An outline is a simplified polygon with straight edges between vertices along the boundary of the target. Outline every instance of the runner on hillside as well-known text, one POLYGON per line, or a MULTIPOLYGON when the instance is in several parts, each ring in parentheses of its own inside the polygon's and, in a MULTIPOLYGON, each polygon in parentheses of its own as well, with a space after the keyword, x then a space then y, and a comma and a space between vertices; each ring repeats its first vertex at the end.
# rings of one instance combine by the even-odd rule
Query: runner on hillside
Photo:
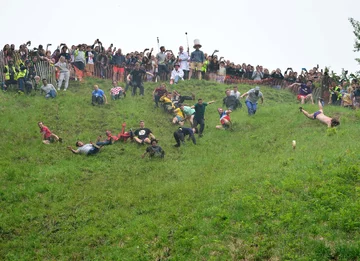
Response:
POLYGON ((230 113, 233 111, 229 110, 225 110, 225 112, 222 108, 218 108, 218 112, 220 117, 220 121, 221 125, 217 125, 216 128, 219 129, 226 129, 224 130, 231 128, 232 122, 231 124, 230 113))
POLYGON ((337 118, 331 118, 327 116, 323 113, 323 106, 322 104, 323 100, 322 98, 318 98, 318 104, 319 110, 311 114, 306 111, 301 107, 299 108, 302 113, 307 117, 311 119, 316 119, 325 124, 329 127, 335 127, 341 124, 337 118))

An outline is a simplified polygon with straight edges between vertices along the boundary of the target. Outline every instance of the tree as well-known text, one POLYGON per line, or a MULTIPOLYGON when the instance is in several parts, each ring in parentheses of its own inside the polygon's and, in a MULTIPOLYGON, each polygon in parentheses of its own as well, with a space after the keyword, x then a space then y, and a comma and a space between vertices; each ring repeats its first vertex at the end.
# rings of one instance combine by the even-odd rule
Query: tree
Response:
MULTIPOLYGON (((354 29, 354 31, 353 32, 356 37, 355 43, 354 46, 355 49, 354 50, 355 52, 359 52, 360 50, 360 22, 352 18, 349 18, 349 20, 352 25, 354 29)), ((356 61, 360 63, 360 58, 356 58, 356 61)))

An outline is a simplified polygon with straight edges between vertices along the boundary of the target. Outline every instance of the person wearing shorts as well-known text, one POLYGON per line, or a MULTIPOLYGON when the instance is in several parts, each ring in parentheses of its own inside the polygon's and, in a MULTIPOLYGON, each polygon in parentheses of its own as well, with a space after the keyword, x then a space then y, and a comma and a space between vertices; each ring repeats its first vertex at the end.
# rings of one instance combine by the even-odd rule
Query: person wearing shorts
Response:
POLYGON ((225 130, 230 128, 231 126, 231 124, 230 113, 233 111, 229 110, 225 110, 225 112, 222 108, 218 108, 218 112, 220 117, 220 121, 221 125, 217 125, 216 128, 219 129, 225 129, 225 130))
POLYGON ((38 125, 40 129, 40 132, 42 136, 42 142, 45 144, 49 144, 53 142, 59 141, 60 143, 62 142, 62 138, 60 138, 55 134, 50 131, 48 127, 43 124, 43 122, 38 122, 38 125))
POLYGON ((151 140, 154 139, 155 139, 155 137, 150 129, 146 128, 145 129, 145 124, 143 120, 141 120, 140 123, 140 128, 136 130, 135 130, 133 139, 137 142, 137 143, 142 144, 146 143, 151 144, 151 140))
POLYGON ((183 110, 180 109, 182 108, 176 108, 174 111, 175 115, 172 121, 172 122, 174 125, 178 123, 181 126, 183 126, 185 121, 185 116, 183 110))
POLYGON ((299 108, 300 112, 301 112, 307 117, 314 120, 316 119, 325 124, 329 127, 335 127, 341 124, 337 118, 331 118, 327 116, 323 113, 323 99, 321 98, 318 99, 318 104, 319 110, 311 114, 306 111, 301 107, 299 108))
POLYGON ((200 50, 199 50, 202 46, 197 39, 195 42, 193 48, 196 50, 192 52, 190 58, 190 65, 189 80, 190 80, 194 71, 195 70, 196 70, 198 75, 198 79, 201 80, 202 78, 202 67, 205 60, 205 58, 204 53, 200 50))
POLYGON ((304 101, 310 100, 313 105, 314 103, 312 94, 312 90, 313 82, 310 80, 308 80, 306 84, 300 83, 294 83, 288 87, 291 88, 295 86, 300 86, 298 87, 298 91, 297 100, 298 100, 303 104, 306 102, 304 101))

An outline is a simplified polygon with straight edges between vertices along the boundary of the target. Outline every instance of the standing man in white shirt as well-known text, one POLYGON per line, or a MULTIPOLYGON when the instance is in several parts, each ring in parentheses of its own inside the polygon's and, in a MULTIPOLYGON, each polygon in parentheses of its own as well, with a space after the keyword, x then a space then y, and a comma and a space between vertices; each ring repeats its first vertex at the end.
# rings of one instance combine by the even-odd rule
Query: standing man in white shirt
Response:
POLYGON ((175 83, 176 84, 177 84, 179 80, 183 80, 184 74, 183 70, 181 69, 180 68, 180 64, 178 63, 177 62, 174 66, 174 68, 171 73, 170 82, 171 85, 175 83))
POLYGON ((233 86, 233 90, 230 91, 230 95, 233 96, 237 97, 235 98, 239 100, 241 94, 238 90, 238 87, 237 86, 233 86))
POLYGON ((180 69, 183 70, 184 74, 184 78, 186 79, 188 78, 189 70, 189 64, 188 62, 189 56, 187 52, 185 52, 183 46, 180 46, 179 49, 178 61, 180 64, 180 69))

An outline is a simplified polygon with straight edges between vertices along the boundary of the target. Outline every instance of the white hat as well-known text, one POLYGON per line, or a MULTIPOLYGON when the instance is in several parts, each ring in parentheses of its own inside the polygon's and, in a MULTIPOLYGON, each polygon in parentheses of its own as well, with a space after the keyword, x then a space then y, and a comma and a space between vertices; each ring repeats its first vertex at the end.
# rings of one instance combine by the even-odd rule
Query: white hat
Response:
POLYGON ((200 43, 200 40, 199 39, 195 39, 194 41, 194 45, 193 48, 196 48, 194 47, 199 46, 200 49, 202 46, 200 43))

